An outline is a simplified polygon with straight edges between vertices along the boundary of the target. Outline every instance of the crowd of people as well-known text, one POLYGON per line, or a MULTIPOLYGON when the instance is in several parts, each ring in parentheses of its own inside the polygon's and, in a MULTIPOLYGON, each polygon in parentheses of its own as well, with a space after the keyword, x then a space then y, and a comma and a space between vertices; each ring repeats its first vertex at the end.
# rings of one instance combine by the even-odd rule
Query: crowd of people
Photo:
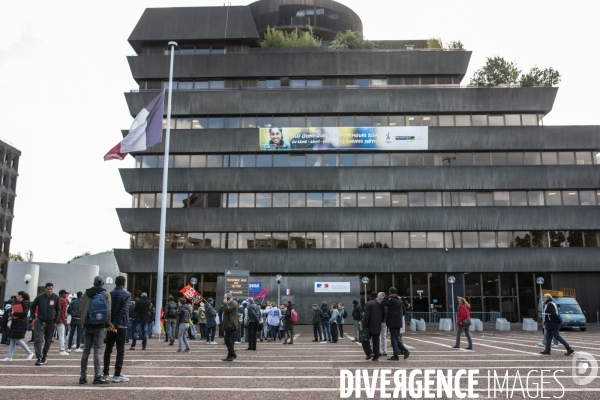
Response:
MULTIPOLYGON (((58 339, 59 356, 68 356, 72 349, 81 354, 80 384, 86 384, 89 357, 93 348, 94 384, 109 383, 112 351, 116 347, 116 357, 112 382, 126 382, 130 380, 122 374, 126 343, 131 342, 130 351, 136 350, 137 341, 142 340, 142 350, 146 350, 147 340, 151 338, 156 311, 145 292, 134 300, 126 289, 126 279, 122 275, 115 279, 116 288, 109 293, 104 287, 104 278, 96 275, 92 286, 83 292, 78 292, 69 302, 67 290, 61 290, 55 295, 53 283, 47 283, 43 292, 31 300, 28 293, 20 291, 8 302, 0 322, 3 333, 1 343, 9 345, 8 355, 1 362, 11 362, 18 344, 25 352, 27 361, 36 357, 36 366, 45 365, 54 336, 58 339), (28 330, 32 331, 33 352, 24 340, 28 330)), ((177 339, 178 345, 177 352, 191 352, 190 340, 199 339, 209 345, 216 345, 215 337, 217 333, 227 347, 227 356, 221 361, 230 362, 236 359, 235 345, 247 342, 246 351, 256 351, 256 341, 294 345, 294 327, 299 318, 291 300, 279 305, 274 302, 263 301, 259 304, 252 298, 236 299, 228 292, 217 310, 214 299, 209 298, 194 306, 185 296, 178 299, 170 296, 161 314, 168 345, 172 347, 177 339)), ((388 355, 387 337, 389 332, 392 350, 388 362, 409 358, 410 352, 403 343, 402 334, 409 319, 406 306, 393 286, 387 292, 371 292, 371 298, 364 307, 355 299, 350 314, 342 302, 312 304, 313 342, 326 342, 335 343, 344 338, 344 325, 352 321, 355 342, 361 342, 367 360, 377 362, 388 355)), ((566 356, 575 352, 559 334, 561 319, 551 295, 545 293, 543 297, 544 355, 550 354, 550 346, 553 339, 562 343, 567 350, 566 356)), ((469 351, 474 349, 469 330, 471 323, 470 306, 466 299, 458 297, 456 348, 460 348, 460 341, 463 331, 467 338, 469 351)))

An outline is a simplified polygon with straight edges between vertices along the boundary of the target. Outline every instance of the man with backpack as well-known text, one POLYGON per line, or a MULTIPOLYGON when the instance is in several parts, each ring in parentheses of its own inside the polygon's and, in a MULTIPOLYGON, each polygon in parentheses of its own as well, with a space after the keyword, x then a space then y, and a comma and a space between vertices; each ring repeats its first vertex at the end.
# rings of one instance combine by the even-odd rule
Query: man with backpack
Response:
POLYGON ((393 348, 393 356, 387 359, 390 361, 399 361, 399 355, 403 354, 405 359, 409 358, 410 352, 404 345, 401 338, 400 330, 403 326, 405 311, 403 301, 397 296, 397 291, 395 287, 390 287, 389 292, 389 296, 383 298, 381 304, 385 307, 387 307, 386 318, 386 326, 390 332, 392 348, 393 348))
POLYGON ((330 325, 331 312, 326 301, 323 301, 322 304, 321 309, 323 313, 323 325, 322 323, 323 334, 324 340, 326 340, 330 342, 332 341, 332 337, 330 325))
POLYGON ((351 315, 353 318, 353 322, 355 338, 354 342, 358 342, 359 340, 359 332, 361 329, 361 323, 363 315, 362 311, 362 307, 360 305, 358 300, 353 300, 353 303, 354 307, 351 315))
POLYGON ((178 308, 177 303, 174 302, 174 296, 169 296, 169 297, 166 309, 166 331, 169 342, 168 344, 172 346, 175 340, 175 335, 177 324, 177 315, 176 313, 178 308))
POLYGON ((115 289, 110 292, 111 300, 111 322, 114 329, 109 329, 106 335, 106 345, 104 355, 104 371, 103 378, 108 382, 110 366, 110 361, 113 347, 116 343, 117 354, 112 382, 128 382, 129 379, 121 374, 121 370, 123 365, 125 349, 125 339, 128 325, 129 307, 131 303, 131 294, 125 288, 126 280, 124 276, 118 276, 115 280, 115 289))
POLYGON ((86 290, 82 298, 81 307, 81 318, 85 331, 84 335, 85 339, 84 350, 82 354, 79 384, 87 384, 87 371, 88 361, 92 346, 94 349, 94 377, 93 384, 105 384, 109 382, 101 373, 101 351, 106 334, 107 328, 114 329, 114 325, 111 322, 111 297, 108 291, 103 288, 104 279, 101 275, 94 278, 94 286, 86 290))

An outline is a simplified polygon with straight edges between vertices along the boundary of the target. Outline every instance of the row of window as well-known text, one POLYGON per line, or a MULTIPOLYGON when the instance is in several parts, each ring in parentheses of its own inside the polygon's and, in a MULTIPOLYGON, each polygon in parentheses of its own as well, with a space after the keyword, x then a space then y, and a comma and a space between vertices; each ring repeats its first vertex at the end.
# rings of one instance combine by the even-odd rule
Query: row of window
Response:
MULTIPOLYGON (((525 247, 598 247, 599 231, 491 231, 487 232, 290 232, 250 232, 216 233, 167 233, 165 247, 175 249, 244 249, 259 248, 263 249, 300 248, 318 249, 359 248, 432 248, 436 249, 451 248, 502 248, 525 247)), ((160 236, 156 233, 138 233, 131 236, 131 248, 150 249, 158 248, 160 236)))
MULTIPOLYGON (((258 154, 221 154, 199 155, 169 155, 169 168, 236 168, 273 167, 338 167, 403 166, 466 166, 513 165, 583 165, 600 164, 600 153, 588 151, 557 151, 537 152, 445 152, 441 153, 431 152, 407 152, 390 153, 386 152, 376 153, 367 152, 355 153, 284 153, 276 154, 262 152, 258 154)), ((164 168, 164 155, 136 155, 135 168, 164 168)))
MULTIPOLYGON (((168 193, 167 208, 236 208, 307 207, 425 207, 486 206, 581 206, 597 205, 600 197, 600 191, 556 190, 544 191, 498 191, 478 192, 470 191, 458 192, 454 191, 440 192, 335 192, 232 193, 168 193)), ((132 208, 161 208, 162 193, 134 193, 132 208)))
MULTIPOLYGON (((508 114, 502 115, 496 114, 492 115, 482 114, 462 114, 458 115, 323 115, 265 116, 189 116, 171 117, 170 124, 170 129, 199 129, 248 128, 295 127, 366 127, 389 126, 522 126, 534 126, 540 124, 544 116, 535 114, 508 114)), ((167 120, 163 117, 163 130, 167 125, 167 120)), ((205 83, 212 88, 213 81, 205 83)))

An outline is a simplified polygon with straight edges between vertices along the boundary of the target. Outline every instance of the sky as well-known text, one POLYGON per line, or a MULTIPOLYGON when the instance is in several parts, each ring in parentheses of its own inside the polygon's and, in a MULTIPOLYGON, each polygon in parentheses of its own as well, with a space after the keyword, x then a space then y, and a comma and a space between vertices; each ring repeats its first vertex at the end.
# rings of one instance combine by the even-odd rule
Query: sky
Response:
MULTIPOLYGON (((103 155, 121 139, 121 129, 128 129, 132 121, 124 96, 125 92, 136 88, 125 57, 135 53, 126 41, 146 7, 222 6, 225 2, 208 0, 145 0, 87 2, 68 0, 34 0, 30 1, 2 1, 0 5, 0 107, 2 111, 0 137, 21 151, 10 253, 23 253, 28 249, 34 252, 34 261, 65 262, 86 251, 95 253, 128 246, 129 236, 122 231, 115 209, 131 207, 131 197, 125 191, 117 169, 133 167, 133 159, 104 162, 103 155)), ((562 79, 553 110, 544 120, 545 125, 600 125, 599 101, 596 95, 600 90, 600 80, 598 76, 597 21, 600 2, 592 0, 574 2, 529 0, 523 1, 459 1, 349 0, 340 2, 351 8, 361 17, 365 36, 374 40, 424 39, 441 37, 443 42, 460 39, 467 50, 473 51, 469 69, 463 83, 490 57, 498 55, 517 63, 524 72, 536 65, 542 68, 553 67, 561 73, 562 79)), ((232 1, 231 5, 247 5, 246 1, 232 1)))

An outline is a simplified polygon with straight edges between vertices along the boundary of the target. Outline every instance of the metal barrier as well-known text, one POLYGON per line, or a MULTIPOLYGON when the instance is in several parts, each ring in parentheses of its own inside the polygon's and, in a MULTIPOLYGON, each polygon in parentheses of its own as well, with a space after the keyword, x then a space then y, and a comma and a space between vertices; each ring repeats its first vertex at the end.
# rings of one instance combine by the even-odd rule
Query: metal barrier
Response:
MULTIPOLYGON (((450 312, 438 312, 434 313, 430 312, 407 312, 406 317, 406 321, 410 321, 411 318, 419 320, 422 319, 427 323, 435 325, 439 324, 439 320, 443 318, 453 319, 454 313, 450 312)), ((475 318, 479 319, 484 323, 495 323, 497 319, 501 317, 500 312, 475 312, 471 311, 471 318, 475 318)))

